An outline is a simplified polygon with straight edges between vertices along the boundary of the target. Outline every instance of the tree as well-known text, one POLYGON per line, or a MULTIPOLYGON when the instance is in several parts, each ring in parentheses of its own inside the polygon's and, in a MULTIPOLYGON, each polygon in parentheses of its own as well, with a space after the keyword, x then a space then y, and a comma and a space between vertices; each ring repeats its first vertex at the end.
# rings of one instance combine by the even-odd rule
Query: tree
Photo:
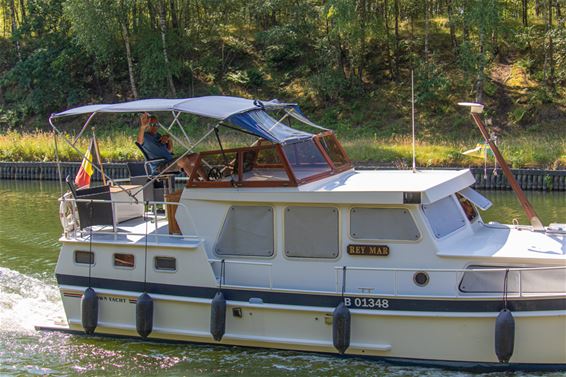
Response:
POLYGON ((78 41, 86 50, 92 53, 101 61, 102 65, 112 65, 114 59, 119 51, 116 46, 123 46, 127 64, 131 93, 134 98, 138 98, 138 93, 135 76, 135 70, 132 53, 130 33, 130 11, 134 0, 122 0, 116 1, 94 0, 86 2, 81 0, 68 0, 65 4, 65 14, 71 22, 72 30, 78 41))

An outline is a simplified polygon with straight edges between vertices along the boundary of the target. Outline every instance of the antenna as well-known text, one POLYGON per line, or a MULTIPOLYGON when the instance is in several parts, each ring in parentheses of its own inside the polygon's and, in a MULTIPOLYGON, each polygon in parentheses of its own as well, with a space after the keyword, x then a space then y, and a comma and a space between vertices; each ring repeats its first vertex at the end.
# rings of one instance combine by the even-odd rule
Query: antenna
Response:
POLYGON ((412 169, 413 173, 416 173, 416 156, 415 135, 415 111, 414 90, 414 77, 413 70, 411 70, 411 93, 412 115, 412 169))

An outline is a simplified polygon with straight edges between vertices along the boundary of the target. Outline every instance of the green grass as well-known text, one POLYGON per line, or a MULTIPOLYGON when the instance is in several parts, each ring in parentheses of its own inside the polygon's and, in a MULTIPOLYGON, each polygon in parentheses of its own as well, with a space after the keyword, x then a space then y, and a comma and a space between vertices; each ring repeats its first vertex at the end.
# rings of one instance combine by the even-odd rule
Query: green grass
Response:
MULTIPOLYGON (((500 149, 510 165, 515 168, 529 168, 564 169, 566 165, 566 138, 555 138, 539 136, 515 136, 500 141, 500 149)), ((350 157, 354 162, 373 164, 394 165, 400 167, 410 166, 412 159, 412 143, 410 137, 402 136, 386 137, 366 136, 341 137, 342 142, 350 157)), ((456 167, 483 166, 484 160, 470 157, 460 153, 475 146, 479 139, 461 139, 433 141, 417 141, 416 153, 417 165, 421 167, 456 167)), ((45 132, 20 133, 12 131, 0 135, 0 161, 55 161, 55 155, 53 134, 45 132)), ((104 162, 116 162, 138 160, 142 158, 141 154, 133 143, 135 136, 131 132, 121 131, 105 132, 98 137, 100 152, 104 162)), ((64 161, 81 161, 80 155, 58 137, 58 150, 59 158, 64 161)), ((228 136, 223 139, 223 147, 228 148, 242 145, 243 139, 228 136)), ((219 149, 212 134, 206 142, 200 145, 198 150, 219 149)), ((88 144, 88 138, 82 138, 76 145, 79 150, 84 152, 88 144)), ((182 150, 178 145, 177 152, 182 154, 182 150)))

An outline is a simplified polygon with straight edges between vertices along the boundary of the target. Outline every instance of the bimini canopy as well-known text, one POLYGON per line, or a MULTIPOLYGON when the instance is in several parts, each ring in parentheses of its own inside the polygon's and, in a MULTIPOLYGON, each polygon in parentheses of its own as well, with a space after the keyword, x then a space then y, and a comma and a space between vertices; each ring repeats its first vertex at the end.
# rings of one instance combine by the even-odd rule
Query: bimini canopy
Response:
POLYGON ((147 99, 115 104, 88 105, 71 109, 58 113, 52 114, 51 119, 84 114, 105 113, 172 112, 187 113, 210 118, 231 123, 236 126, 255 135, 276 143, 285 143, 293 140, 311 138, 312 134, 291 128, 271 117, 267 111, 286 109, 291 115, 305 123, 310 124, 310 121, 305 122, 302 118, 306 119, 300 112, 296 103, 282 103, 277 100, 265 101, 253 100, 235 97, 219 96, 206 96, 202 97, 179 99, 147 99))

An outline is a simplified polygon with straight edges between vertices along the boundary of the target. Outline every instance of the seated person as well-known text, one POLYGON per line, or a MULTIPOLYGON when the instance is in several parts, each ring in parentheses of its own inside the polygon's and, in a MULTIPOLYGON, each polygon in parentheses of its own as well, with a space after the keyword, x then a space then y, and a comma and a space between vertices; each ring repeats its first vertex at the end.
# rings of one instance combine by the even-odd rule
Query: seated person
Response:
MULTIPOLYGON (((150 164, 152 175, 156 175, 161 172, 171 169, 170 164, 174 159, 172 152, 173 148, 171 137, 168 135, 160 135, 158 132, 159 124, 157 118, 146 113, 140 116, 140 126, 137 137, 137 143, 141 145, 148 156, 150 160, 157 159, 163 159, 166 161, 158 161, 150 164)), ((177 166, 183 170, 187 176, 190 176, 198 159, 198 153, 192 153, 182 158, 177 162, 177 166)), ((206 174, 199 167, 198 174, 200 179, 206 180, 206 174)))
POLYGON ((157 159, 164 159, 164 161, 153 162, 149 164, 151 168, 151 174, 154 175, 158 174, 163 165, 168 166, 170 162, 174 160, 172 152, 173 147, 171 138, 167 135, 163 136, 158 133, 159 124, 157 118, 146 113, 143 113, 140 118, 140 125, 137 137, 137 143, 141 145, 150 160, 157 159))

